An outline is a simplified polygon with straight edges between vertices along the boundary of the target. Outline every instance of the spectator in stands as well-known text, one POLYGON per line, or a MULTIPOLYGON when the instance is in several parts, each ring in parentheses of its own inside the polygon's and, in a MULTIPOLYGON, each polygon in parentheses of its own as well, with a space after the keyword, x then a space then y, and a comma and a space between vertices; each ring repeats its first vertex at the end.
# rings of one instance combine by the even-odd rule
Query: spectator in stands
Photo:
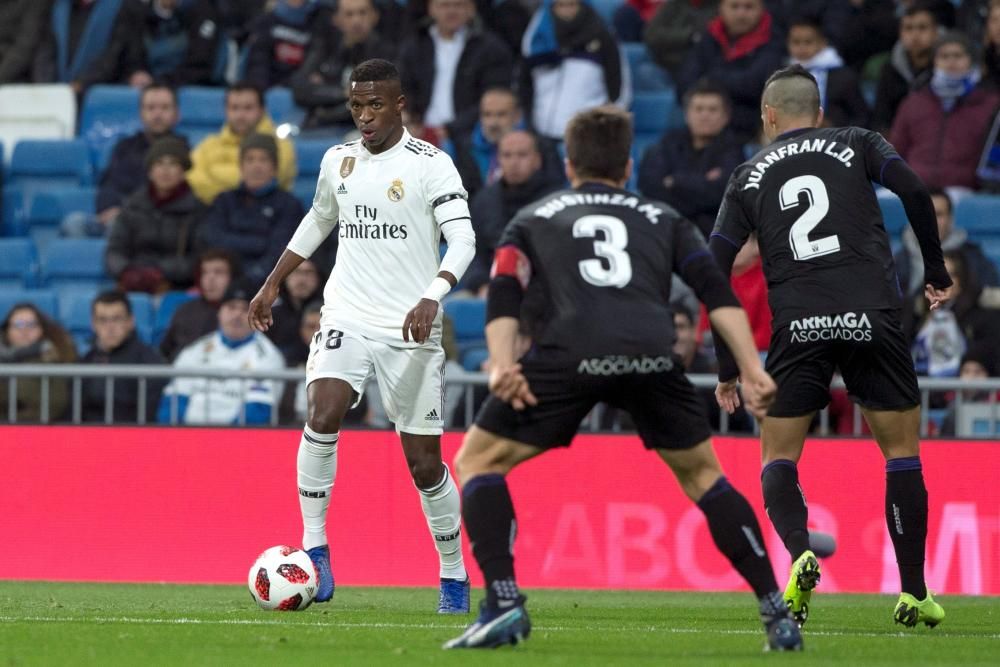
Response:
MULTIPOLYGON (((187 424, 268 424, 280 400, 281 382, 257 379, 177 377, 165 388, 158 411, 158 422, 165 423, 177 422, 187 424)), ((268 372, 280 370, 285 367, 281 353, 265 335, 251 329, 248 319, 249 302, 254 293, 251 286, 238 282, 230 285, 224 295, 219 309, 217 330, 200 338, 182 350, 172 365, 177 369, 224 370, 235 373, 259 371, 268 372)))
POLYGON ((994 88, 1000 89, 1000 0, 992 0, 990 4, 986 22, 984 39, 985 51, 984 59, 985 63, 985 72, 990 82, 994 88))
POLYGON ((0 4, 0 84, 31 82, 32 61, 38 44, 44 34, 45 22, 48 17, 48 4, 37 0, 11 0, 0 4))
MULTIPOLYGON (((773 16, 775 28, 787 37, 793 24, 805 17, 811 18, 818 25, 822 26, 826 38, 839 52, 845 44, 845 38, 855 9, 852 5, 852 0, 765 0, 765 4, 773 16)), ((860 4, 857 0, 853 0, 854 4, 860 4)))
MULTIPOLYGON (((978 344, 970 347, 962 357, 958 377, 962 380, 983 380, 998 376, 996 346, 988 344, 978 344)), ((968 433, 957 433, 956 428, 960 412, 957 402, 951 404, 941 423, 940 436, 972 435, 968 433)), ((991 391, 987 390, 961 389, 963 408, 976 404, 989 404, 991 391)))
POLYGON ((772 16, 765 8, 763 0, 721 0, 719 7, 719 15, 708 24, 700 39, 689 52, 677 76, 677 92, 680 99, 701 78, 708 78, 722 84, 729 92, 733 104, 731 128, 739 139, 746 140, 756 135, 760 125, 760 94, 766 79, 782 64, 785 50, 780 34, 774 29, 772 16))
POLYGON ((847 65, 859 72, 868 68, 867 64, 871 58, 873 68, 880 66, 878 60, 873 57, 888 53, 896 42, 899 34, 899 18, 896 11, 896 2, 892 0, 850 0, 852 10, 843 39, 838 48, 847 65))
POLYGON ((155 141, 147 153, 145 164, 148 181, 124 201, 122 211, 112 224, 105 256, 106 269, 125 291, 142 291, 156 294, 171 289, 183 289, 190 286, 196 259, 195 247, 198 229, 207 210, 193 194, 185 178, 185 171, 191 167, 187 143, 178 137, 166 136, 155 141))
POLYGON ((216 62, 219 55, 222 36, 218 28, 219 17, 212 0, 123 0, 110 41, 100 56, 83 71, 79 79, 84 88, 100 83, 124 83, 140 89, 157 80, 162 80, 174 86, 191 85, 209 85, 216 82, 216 62))
POLYGON ((506 225, 519 209, 564 185, 562 178, 554 178, 550 171, 543 168, 543 159, 537 136, 522 130, 514 130, 504 135, 499 141, 498 158, 501 175, 500 179, 479 191, 471 201, 470 208, 477 239, 476 255, 463 280, 462 287, 477 292, 482 292, 488 283, 494 250, 506 225))
POLYGON ((888 138, 899 153, 928 186, 941 188, 956 187, 973 189, 978 186, 976 169, 994 116, 1000 103, 1000 94, 980 83, 981 75, 972 43, 963 33, 950 32, 939 41, 934 54, 934 72, 929 85, 908 95, 899 108, 888 138))
POLYGON ((296 350, 301 350, 299 325, 305 306, 315 300, 322 300, 322 289, 325 282, 316 264, 311 259, 307 259, 290 273, 281 286, 278 298, 272 307, 273 323, 266 333, 284 355, 289 365, 295 365, 296 350))
POLYGON ((202 226, 199 239, 203 248, 225 248, 235 253, 240 259, 244 276, 257 285, 262 284, 282 253, 304 214, 301 203, 296 197, 278 187, 278 144, 272 135, 252 134, 243 140, 240 149, 240 165, 241 181, 235 189, 224 192, 216 198, 202 226))
MULTIPOLYGON (((70 334, 61 326, 44 314, 31 303, 17 303, 8 312, 0 328, 0 363, 70 363, 76 360, 76 351, 70 334)), ((42 378, 18 378, 16 390, 16 421, 21 422, 40 422, 43 416, 41 406, 42 378)), ((47 422, 61 419, 69 404, 69 381, 64 378, 51 378, 48 383, 48 403, 47 422)), ((0 420, 5 421, 9 420, 10 389, 8 381, 2 381, 0 385, 0 420)))
POLYGON ((290 80, 295 102, 307 112, 302 129, 333 128, 340 127, 354 129, 351 114, 347 107, 349 78, 354 67, 363 61, 374 58, 394 59, 395 46, 374 30, 379 18, 379 12, 373 0, 339 0, 332 16, 332 29, 321 33, 311 44, 303 64, 290 80))
POLYGON ((119 12, 123 0, 53 0, 49 3, 36 0, 36 4, 51 4, 50 25, 36 51, 33 75, 33 82, 55 82, 68 83, 78 95, 83 92, 84 86, 81 80, 86 70, 101 57, 103 50, 110 41, 119 12))
POLYGON ((929 82, 933 72, 933 58, 934 44, 938 37, 939 28, 936 16, 932 9, 924 2, 915 2, 905 9, 899 24, 899 39, 893 47, 889 58, 883 66, 878 81, 872 120, 872 128, 883 133, 890 127, 901 103, 908 94, 924 86, 929 82))
MULTIPOLYGON (((223 33, 228 40, 232 40, 238 48, 242 48, 249 38, 253 25, 260 15, 264 13, 269 0, 213 0, 220 15, 220 25, 223 33)), ((328 4, 328 0, 322 0, 328 4)))
POLYGON ((664 4, 669 4, 664 0, 625 0, 615 11, 612 18, 614 33, 621 42, 641 42, 643 38, 643 33, 648 22, 664 4))
POLYGON ((719 0, 671 0, 663 3, 646 25, 643 40, 652 59, 670 73, 675 80, 688 53, 709 22, 718 12, 719 0))
POLYGON ((326 11, 322 9, 312 0, 279 0, 273 9, 259 18, 253 27, 250 39, 244 78, 258 87, 265 90, 273 86, 288 86, 292 77, 303 64, 307 52, 321 30, 328 25, 329 18, 326 11))
POLYGON ((176 90, 162 83, 153 83, 143 89, 140 95, 139 115, 143 128, 134 134, 121 139, 116 143, 106 168, 101 177, 96 199, 97 224, 90 224, 86 229, 79 232, 63 229, 64 234, 69 236, 90 235, 103 236, 110 224, 120 213, 123 201, 146 182, 147 172, 145 165, 147 153, 152 143, 163 136, 173 136, 187 142, 174 132, 179 116, 176 90))
MULTIPOLYGON (((763 271, 759 248, 756 236, 752 235, 739 251, 735 259, 730 281, 733 291, 747 315, 758 351, 763 353, 768 350, 772 333, 771 324, 772 318, 768 300, 767 283, 763 271)), ((707 348, 706 335, 710 328, 708 314, 704 306, 699 304, 698 338, 707 348)))
POLYGON ((656 142, 647 149, 640 163, 638 181, 640 191, 646 196, 662 200, 675 208, 699 227, 707 240, 712 229, 730 174, 744 159, 742 147, 728 129, 730 118, 730 101, 725 89, 713 82, 705 80, 690 88, 684 98, 686 127, 669 130, 656 142))
MULTIPOLYGON (((93 302, 91 312, 91 323, 94 334, 93 346, 81 361, 87 364, 163 364, 164 360, 159 352, 143 343, 136 334, 136 325, 130 301, 124 292, 108 291, 98 295, 93 302)), ((139 382, 135 379, 113 379, 113 398, 111 420, 116 423, 129 422, 136 423, 139 419, 139 382)), ((106 381, 102 378, 85 378, 82 383, 82 420, 86 422, 104 422, 106 414, 106 381)), ((144 421, 150 423, 154 421, 162 390, 166 383, 163 379, 151 379, 146 382, 144 421)))
POLYGON ((173 361, 182 349, 196 340, 214 330, 218 325, 218 311, 221 299, 231 282, 239 277, 239 264, 233 255, 227 251, 219 249, 211 249, 200 254, 196 280, 199 292, 199 297, 181 304, 174 313, 160 345, 160 350, 168 361, 173 361))
POLYGON ((402 44, 398 60, 403 90, 408 100, 408 109, 414 120, 424 126, 440 130, 453 124, 453 132, 468 130, 475 124, 479 100, 487 89, 512 84, 513 55, 499 37, 484 29, 476 17, 476 8, 472 0, 429 0, 428 7, 431 23, 424 25, 402 44))
POLYGON ((536 12, 525 35, 522 52, 525 62, 521 68, 520 91, 522 107, 528 115, 532 128, 542 136, 559 142, 570 118, 580 111, 610 102, 626 108, 631 100, 631 91, 626 73, 628 64, 622 59, 617 41, 594 9, 580 0, 547 0, 536 12))
MULTIPOLYGON (((273 122, 266 113, 263 94, 258 88, 246 83, 235 83, 227 89, 225 99, 226 121, 220 133, 206 137, 194 150, 191 156, 193 165, 188 175, 188 180, 197 197, 206 204, 211 204, 219 193, 238 187, 240 180, 240 144, 250 134, 262 134, 276 136, 273 122)), ((288 190, 294 183, 296 171, 295 153, 291 142, 286 139, 277 139, 278 153, 278 182, 283 189, 288 190)))
MULTIPOLYGON (((980 284, 986 287, 1000 286, 1000 277, 996 266, 984 253, 979 244, 970 240, 966 230, 955 226, 952 199, 943 189, 934 188, 929 191, 935 211, 940 242, 943 250, 947 252, 956 252, 961 255, 963 262, 978 279, 980 284)), ((894 260, 900 285, 908 297, 916 296, 924 292, 923 280, 924 268, 922 257, 914 234, 908 226, 903 232, 901 249, 896 253, 894 260)))
POLYGON ((861 92, 858 74, 846 65, 837 50, 827 42, 823 26, 813 17, 801 17, 790 20, 787 44, 791 63, 801 65, 816 78, 820 93, 820 104, 824 111, 824 124, 832 127, 855 126, 866 126, 870 112, 861 92))
POLYGON ((470 132, 456 134, 450 137, 450 145, 446 144, 446 148, 453 158, 466 189, 471 197, 484 186, 494 183, 500 177, 500 169, 497 157, 497 146, 500 138, 513 129, 523 127, 523 118, 517 97, 513 91, 508 88, 494 88, 485 92, 479 102, 479 119, 470 132))

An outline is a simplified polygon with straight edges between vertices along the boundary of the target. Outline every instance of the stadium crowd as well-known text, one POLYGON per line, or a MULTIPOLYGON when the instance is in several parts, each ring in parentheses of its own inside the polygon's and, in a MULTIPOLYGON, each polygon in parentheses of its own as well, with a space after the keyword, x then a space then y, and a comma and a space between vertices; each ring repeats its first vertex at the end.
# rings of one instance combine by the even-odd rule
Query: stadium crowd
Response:
MULTIPOLYGON (((494 248, 506 223, 520 207, 564 185, 560 140, 568 119, 580 110, 610 102, 632 110, 636 120, 634 188, 675 207, 709 235, 730 173, 760 145, 759 99, 765 79, 782 64, 801 63, 819 82, 827 123, 881 130, 931 189, 942 243, 957 294, 951 307, 929 313, 921 297, 923 268, 915 239, 904 223, 889 225, 915 363, 920 374, 938 377, 1000 376, 1000 200, 982 196, 1000 190, 1000 0, 276 0, 1 0, 0 10, 0 90, 9 84, 64 84, 84 111, 93 92, 111 86, 138 91, 137 123, 109 124, 92 201, 60 211, 57 235, 7 225, 7 210, 32 208, 29 190, 4 189, 4 241, 25 236, 39 257, 64 239, 101 240, 104 271, 88 292, 64 292, 56 309, 31 300, 35 285, 17 278, 3 285, 0 363, 148 364, 264 370, 305 365, 327 275, 336 258, 336 236, 286 280, 267 336, 246 326, 247 303, 275 263, 311 201, 312 190, 297 188, 304 147, 357 137, 346 104, 351 68, 370 57, 392 58, 401 69, 409 131, 452 155, 468 192, 478 246, 476 258, 449 304, 446 343, 450 371, 479 369, 485 360, 481 308, 494 248), (178 91, 191 86, 218 88, 222 126, 209 133, 185 132, 178 91), (285 90, 297 110, 280 124, 269 111, 270 95, 285 90), (61 302, 85 294, 89 332, 65 315, 82 307, 61 302)), ((261 381, 244 388, 180 379, 148 387, 146 414, 168 421, 267 423, 278 410, 282 424, 303 421, 304 387, 261 381)), ((691 372, 714 372, 711 332, 681 283, 674 289, 678 327, 677 353, 691 372)), ((751 317, 759 349, 765 352, 770 332, 766 287, 756 246, 748 242, 734 266, 734 287, 751 317)), ((39 380, 20 380, 16 398, 18 422, 39 420, 39 380)), ((87 380, 82 391, 82 419, 104 421, 105 381, 87 380)), ((135 421, 138 399, 134 379, 117 381, 114 420, 135 421)), ((48 406, 56 420, 67 416, 69 384, 53 380, 48 406)), ((378 400, 369 399, 351 414, 354 424, 381 425, 378 400)), ((835 399, 831 412, 839 429, 849 433, 852 405, 835 399)), ((0 406, 8 406, 8 382, 0 382, 0 406)), ((952 396, 941 396, 932 407, 948 409, 952 396)), ((940 425, 955 432, 953 409, 940 425)), ((751 428, 744 414, 732 426, 751 428)))

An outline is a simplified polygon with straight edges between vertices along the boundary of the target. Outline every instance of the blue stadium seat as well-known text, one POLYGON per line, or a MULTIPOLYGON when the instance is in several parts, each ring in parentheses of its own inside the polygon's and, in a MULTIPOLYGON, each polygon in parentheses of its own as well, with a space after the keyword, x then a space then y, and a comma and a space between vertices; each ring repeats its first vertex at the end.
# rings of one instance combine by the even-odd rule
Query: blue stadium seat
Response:
POLYGON ((43 225, 58 225, 67 214, 77 212, 91 214, 95 213, 96 188, 92 187, 78 186, 37 192, 30 203, 27 220, 30 226, 43 225))
POLYGON ((909 223, 901 200, 894 194, 886 190, 879 192, 877 198, 882 214, 885 228, 890 240, 900 239, 903 231, 909 223))
POLYGON ((37 271, 37 259, 34 245, 30 239, 20 237, 16 238, 0 238, 0 287, 9 288, 18 288, 32 285, 37 271))
POLYGON ((311 208, 315 193, 316 187, 316 179, 297 178, 293 186, 292 193, 300 202, 305 210, 307 211, 311 208))
POLYGON ((983 235, 1000 236, 1000 195, 970 194, 959 200, 955 207, 955 224, 968 231, 971 236, 977 237, 983 235))
POLYGON ((328 140, 318 140, 300 139, 295 142, 298 175, 298 179, 309 179, 313 188, 315 186, 323 157, 332 145, 328 140))
POLYGON ((638 42, 622 42, 621 48, 628 62, 632 77, 634 92, 655 92, 671 90, 669 74, 658 65, 652 59, 644 43, 638 42))
POLYGON ((181 291, 171 291, 164 294, 155 313, 152 339, 157 345, 168 327, 175 312, 180 305, 197 297, 181 291))
POLYGON ((30 188, 87 185, 92 181, 91 161, 86 143, 81 138, 70 140, 20 140, 14 149, 6 182, 30 188))
POLYGON ((0 320, 4 319, 15 304, 23 302, 32 303, 44 313, 54 318, 58 316, 57 300, 55 291, 47 289, 0 288, 0 320))
POLYGON ((977 239, 976 241, 981 247, 984 253, 997 267, 1000 271, 1000 236, 989 237, 977 239))
POLYGON ((106 239, 70 239, 60 238, 54 240, 42 257, 42 279, 44 284, 55 287, 66 285, 78 285, 85 284, 94 287, 111 282, 104 269, 104 256, 106 245, 106 239))
POLYGON ((87 90, 83 103, 78 134, 87 141, 96 165, 106 147, 114 145, 122 136, 136 132, 141 126, 139 111, 140 91, 127 85, 94 85, 87 90))
POLYGON ((152 298, 149 294, 141 292, 128 292, 127 297, 131 305, 136 326, 136 330, 140 339, 147 344, 151 344, 153 338, 155 322, 154 309, 152 298))
POLYGON ((180 110, 180 122, 177 130, 183 134, 188 134, 192 130, 208 133, 218 132, 221 128, 225 121, 225 90, 221 88, 194 86, 187 86, 179 88, 178 98, 180 110))
POLYGON ((457 343, 462 350, 474 344, 481 344, 485 336, 485 328, 486 306, 484 299, 474 298, 460 298, 447 301, 443 305, 445 313, 451 318, 457 343))
POLYGON ((636 133, 661 133, 671 127, 676 127, 679 120, 682 121, 673 90, 668 91, 635 93, 632 108, 636 133))
POLYGON ((489 356, 488 349, 484 346, 476 346, 468 348, 462 355, 462 365, 465 370, 473 372, 477 372, 481 370, 481 365, 489 356))
POLYGON ((285 123, 300 125, 305 117, 305 111, 299 107, 295 105, 291 90, 283 87, 272 87, 265 93, 265 101, 268 113, 276 126, 285 123))
POLYGON ((99 286, 93 285, 70 285, 62 287, 58 290, 58 319, 77 341, 87 340, 92 336, 91 319, 91 309, 93 301, 100 290, 99 286))

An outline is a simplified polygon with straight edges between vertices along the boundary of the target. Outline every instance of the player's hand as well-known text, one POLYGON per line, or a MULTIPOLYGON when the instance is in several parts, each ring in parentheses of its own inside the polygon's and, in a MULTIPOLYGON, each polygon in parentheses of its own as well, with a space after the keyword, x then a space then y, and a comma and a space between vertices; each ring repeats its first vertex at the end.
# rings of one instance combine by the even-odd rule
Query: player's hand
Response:
POLYGON ((523 410, 527 407, 537 405, 537 399, 532 392, 519 364, 503 368, 493 364, 490 371, 488 385, 491 392, 501 400, 510 404, 517 411, 523 410))
POLYGON ((250 327, 257 331, 266 332, 273 323, 273 318, 271 308, 278 295, 278 287, 271 287, 266 283, 260 289, 257 294, 250 303, 248 316, 250 327))
POLYGON ((738 388, 738 379, 734 379, 726 382, 719 382, 715 390, 715 394, 719 407, 724 410, 731 416, 741 404, 738 388))
POLYGON ((409 342, 411 335, 414 342, 423 344, 429 336, 439 307, 438 302, 431 299, 422 298, 416 306, 407 313, 403 323, 402 332, 404 342, 409 342))
POLYGON ((936 309, 951 299, 952 295, 953 286, 942 289, 935 288, 928 283, 925 287, 925 295, 928 300, 931 312, 936 309))
POLYGON ((741 378, 744 402, 748 411, 759 419, 763 419, 768 409, 773 402, 776 394, 777 388, 776 384, 769 374, 761 367, 748 374, 744 374, 741 378))

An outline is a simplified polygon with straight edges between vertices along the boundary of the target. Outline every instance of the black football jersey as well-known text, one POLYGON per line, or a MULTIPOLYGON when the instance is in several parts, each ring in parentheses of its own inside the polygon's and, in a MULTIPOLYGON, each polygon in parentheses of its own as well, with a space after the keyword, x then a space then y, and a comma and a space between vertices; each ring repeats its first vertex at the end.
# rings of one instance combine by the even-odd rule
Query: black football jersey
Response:
POLYGON ((871 181, 881 182, 884 167, 893 160, 900 159, 894 148, 877 133, 856 127, 804 129, 786 133, 742 165, 731 176, 713 233, 740 247, 751 233, 757 234, 775 327, 801 317, 870 309, 898 308, 901 297, 889 240, 871 181))
POLYGON ((513 246, 526 256, 531 265, 527 294, 537 304, 530 329, 535 349, 551 359, 565 360, 614 355, 670 355, 674 339, 672 313, 669 304, 672 272, 683 273, 686 263, 708 254, 701 232, 668 205, 619 189, 588 182, 579 188, 558 191, 522 209, 506 227, 497 249, 513 246))

